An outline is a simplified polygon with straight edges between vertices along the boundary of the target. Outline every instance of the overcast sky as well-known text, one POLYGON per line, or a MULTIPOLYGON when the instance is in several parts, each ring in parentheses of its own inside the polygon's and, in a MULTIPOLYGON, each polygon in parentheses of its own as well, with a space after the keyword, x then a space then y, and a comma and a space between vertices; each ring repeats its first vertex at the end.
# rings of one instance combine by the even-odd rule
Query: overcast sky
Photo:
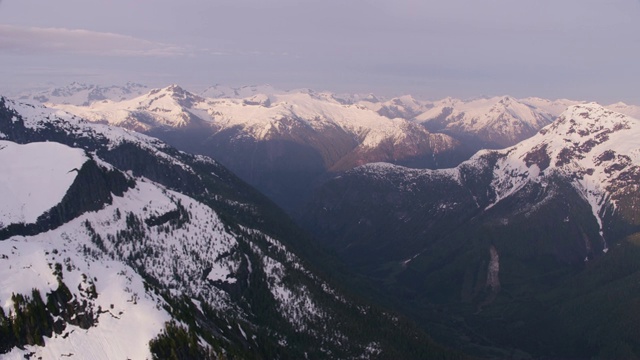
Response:
POLYGON ((38 85, 50 82, 61 85, 74 81, 104 84, 118 84, 134 80, 154 87, 177 83, 194 91, 216 83, 234 85, 267 84, 286 89, 303 87, 340 92, 371 92, 388 96, 408 93, 427 98, 503 95, 592 100, 603 102, 623 101, 640 105, 640 0, 219 0, 0 0, 0 90, 38 85))

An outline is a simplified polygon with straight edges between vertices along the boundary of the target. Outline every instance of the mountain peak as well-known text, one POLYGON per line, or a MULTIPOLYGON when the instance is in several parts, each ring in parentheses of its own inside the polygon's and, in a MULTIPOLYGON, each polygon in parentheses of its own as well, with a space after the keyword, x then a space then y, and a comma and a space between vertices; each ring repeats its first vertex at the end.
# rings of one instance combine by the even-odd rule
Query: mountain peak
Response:
POLYGON ((171 84, 164 89, 169 92, 182 93, 186 91, 182 88, 182 87, 177 84, 171 84))
POLYGON ((154 92, 158 93, 167 94, 173 97, 184 98, 190 96, 195 96, 195 95, 189 92, 180 86, 176 84, 172 84, 164 88, 158 89, 154 92))
POLYGON ((74 81, 65 87, 72 88, 85 88, 90 86, 86 84, 81 82, 74 81))
MULTIPOLYGON (((508 152, 525 160, 527 167, 531 166, 529 159, 532 159, 532 154, 537 153, 544 155, 546 166, 552 165, 575 171, 578 167, 584 170, 591 169, 591 175, 602 161, 599 160, 602 154, 613 151, 628 156, 636 157, 634 153, 638 152, 638 143, 636 139, 640 130, 640 123, 635 119, 608 109, 596 103, 588 103, 571 106, 552 123, 541 130, 537 135, 514 146, 508 152)), ((607 179, 599 179, 598 183, 606 183, 607 179)), ((611 171, 604 171, 610 175, 605 178, 610 178, 611 171)), ((544 170, 540 165, 539 169, 544 170)))
POLYGON ((636 164, 640 163, 640 122, 632 117, 615 112, 595 103, 572 105, 552 123, 544 128, 536 135, 510 148, 501 151, 504 157, 498 164, 493 185, 498 194, 496 203, 521 188, 529 181, 546 181, 545 176, 549 174, 560 174, 571 181, 574 186, 591 206, 594 216, 598 220, 601 235, 604 239, 602 220, 603 209, 610 204, 615 207, 640 180, 640 168, 636 164))
POLYGON ((489 98, 480 98, 469 101, 447 98, 435 103, 434 106, 416 117, 417 121, 424 124, 432 132, 444 131, 464 136, 473 135, 485 143, 484 147, 501 148, 512 145, 535 134, 538 130, 552 121, 553 116, 544 111, 535 108, 517 99, 507 95, 489 98))
POLYGON ((595 103, 588 103, 570 106, 564 113, 559 116, 558 120, 551 125, 545 132, 551 130, 558 134, 568 136, 576 133, 581 138, 598 133, 606 134, 599 137, 602 139, 608 134, 624 129, 629 129, 632 118, 626 115, 610 110, 599 104, 595 103))
POLYGON ((511 104, 512 100, 512 98, 510 96, 506 95, 499 98, 501 99, 497 102, 506 106, 509 106, 511 104))
POLYGON ((34 102, 43 103, 66 104, 81 106, 88 106, 96 102, 107 100, 116 101, 121 101, 130 99, 142 95, 148 91, 147 87, 141 84, 129 82, 122 86, 113 85, 109 86, 104 86, 92 84, 88 84, 75 81, 61 87, 57 87, 27 91, 18 95, 19 99, 34 102))
POLYGON ((158 97, 168 96, 177 102, 181 106, 187 108, 192 108, 195 102, 196 103, 204 101, 205 99, 188 91, 176 84, 173 84, 161 89, 152 90, 148 95, 158 95, 158 97))
POLYGON ((234 87, 218 84, 214 85, 209 87, 199 94, 202 96, 208 98, 219 98, 238 99, 242 99, 257 95, 258 94, 272 95, 282 93, 284 92, 268 84, 244 86, 240 87, 234 87))
POLYGON ((376 103, 380 102, 380 100, 375 94, 371 93, 368 94, 362 98, 362 101, 373 102, 371 103, 376 103))

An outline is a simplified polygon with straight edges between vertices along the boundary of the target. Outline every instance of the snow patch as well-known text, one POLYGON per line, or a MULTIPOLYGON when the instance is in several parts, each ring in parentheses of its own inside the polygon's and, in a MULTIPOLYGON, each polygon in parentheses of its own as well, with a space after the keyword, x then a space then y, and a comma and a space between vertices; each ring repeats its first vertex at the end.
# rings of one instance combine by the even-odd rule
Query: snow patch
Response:
POLYGON ((14 348, 10 353, 2 355, 3 359, 24 359, 26 354, 35 353, 34 358, 51 359, 60 359, 65 354, 74 354, 83 358, 100 359, 140 359, 151 358, 148 342, 158 335, 170 317, 161 307, 162 300, 146 293, 142 278, 133 270, 120 262, 106 259, 93 259, 86 256, 80 251, 79 243, 62 241, 60 232, 53 231, 33 237, 16 237, 9 240, 0 242, 0 253, 9 257, 0 261, 0 301, 6 313, 12 308, 11 293, 18 293, 29 296, 34 288, 40 290, 43 297, 58 286, 57 278, 53 273, 53 264, 63 264, 63 280, 76 299, 92 302, 98 317, 97 325, 86 330, 69 324, 62 335, 54 334, 52 338, 45 337, 45 347, 27 346, 23 349, 14 348), (83 293, 85 282, 87 278, 95 285, 98 296, 96 299, 87 299, 83 293))
POLYGON ((75 179, 79 170, 88 159, 83 150, 71 148, 55 142, 33 143, 22 145, 13 142, 0 140, 0 166, 3 170, 0 175, 0 228, 13 223, 34 223, 39 216, 56 205, 60 202, 75 179))

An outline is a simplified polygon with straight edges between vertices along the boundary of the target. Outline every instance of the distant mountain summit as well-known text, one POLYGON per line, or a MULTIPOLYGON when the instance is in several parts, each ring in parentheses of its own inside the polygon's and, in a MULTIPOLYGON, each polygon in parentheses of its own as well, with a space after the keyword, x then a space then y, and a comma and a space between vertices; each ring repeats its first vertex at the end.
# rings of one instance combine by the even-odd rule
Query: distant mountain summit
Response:
POLYGON ((145 85, 129 82, 122 86, 103 86, 74 82, 64 87, 57 87, 40 90, 25 92, 17 96, 18 99, 27 102, 62 104, 66 104, 82 106, 87 106, 97 101, 109 100, 116 101, 120 101, 132 98, 150 91, 145 85))
POLYGON ((433 103, 418 100, 410 95, 405 95, 403 96, 397 97, 387 101, 375 102, 380 105, 376 110, 379 114, 389 118, 403 118, 409 120, 414 118, 434 107, 433 103))
POLYGON ((416 121, 423 124, 432 132, 445 132, 456 136, 472 137, 483 142, 486 147, 500 148, 512 145, 531 136, 554 119, 553 115, 508 96, 480 99, 465 102, 454 99, 446 99, 435 103, 432 108, 415 117, 416 121))
POLYGON ((216 84, 207 88, 198 95, 208 98, 219 98, 242 99, 251 97, 257 95, 271 95, 284 92, 284 91, 275 88, 268 84, 262 85, 254 85, 238 87, 234 87, 216 84))
POLYGON ((623 102, 618 102, 607 106, 608 109, 621 113, 628 115, 635 118, 640 118, 640 106, 636 105, 630 105, 623 102))

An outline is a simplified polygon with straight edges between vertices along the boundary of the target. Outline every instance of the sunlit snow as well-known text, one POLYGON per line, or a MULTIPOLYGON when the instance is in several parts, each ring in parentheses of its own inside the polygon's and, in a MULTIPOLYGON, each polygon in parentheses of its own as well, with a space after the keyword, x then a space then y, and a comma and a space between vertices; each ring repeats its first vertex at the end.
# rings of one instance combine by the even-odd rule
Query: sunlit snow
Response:
POLYGON ((34 223, 40 215, 59 203, 75 179, 79 170, 88 158, 83 150, 71 148, 54 142, 32 143, 22 145, 7 141, 0 141, 0 191, 0 228, 13 223, 34 223))

